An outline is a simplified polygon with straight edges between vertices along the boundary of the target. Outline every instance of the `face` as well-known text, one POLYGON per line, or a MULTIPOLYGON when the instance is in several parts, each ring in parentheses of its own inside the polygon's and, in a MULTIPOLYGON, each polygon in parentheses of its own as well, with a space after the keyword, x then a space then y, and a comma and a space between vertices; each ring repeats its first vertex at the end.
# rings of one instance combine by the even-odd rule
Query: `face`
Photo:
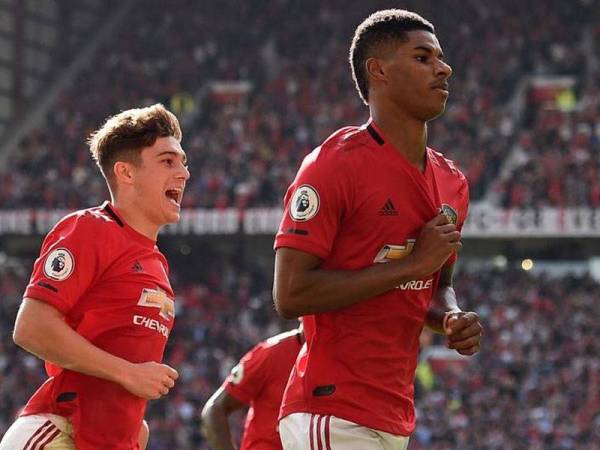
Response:
POLYGON ((390 99, 397 107, 418 120, 428 121, 440 115, 444 111, 448 94, 448 79, 452 73, 451 67, 443 60, 444 56, 436 36, 430 32, 420 30, 407 33, 409 40, 394 46, 384 58, 378 60, 380 64, 380 74, 382 83, 378 83, 386 97, 390 99))
POLYGON ((133 175, 132 179, 134 198, 137 206, 154 225, 161 226, 179 221, 180 215, 180 207, 186 183, 190 176, 187 166, 186 155, 177 139, 173 137, 162 137, 157 139, 153 146, 145 148, 141 151, 141 164, 132 168, 133 175))

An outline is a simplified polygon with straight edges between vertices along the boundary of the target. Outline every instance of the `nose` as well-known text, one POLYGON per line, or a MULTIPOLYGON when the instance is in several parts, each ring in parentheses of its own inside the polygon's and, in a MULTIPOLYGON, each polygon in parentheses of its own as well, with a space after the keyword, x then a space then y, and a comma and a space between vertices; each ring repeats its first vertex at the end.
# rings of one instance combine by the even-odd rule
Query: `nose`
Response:
POLYGON ((444 61, 440 59, 439 61, 438 59, 438 63, 436 66, 436 76, 442 76, 446 79, 450 77, 452 75, 453 71, 450 65, 444 61))
POLYGON ((188 168, 187 166, 182 164, 181 166, 181 170, 182 169, 178 175, 178 177, 187 181, 190 177, 190 173, 188 168))

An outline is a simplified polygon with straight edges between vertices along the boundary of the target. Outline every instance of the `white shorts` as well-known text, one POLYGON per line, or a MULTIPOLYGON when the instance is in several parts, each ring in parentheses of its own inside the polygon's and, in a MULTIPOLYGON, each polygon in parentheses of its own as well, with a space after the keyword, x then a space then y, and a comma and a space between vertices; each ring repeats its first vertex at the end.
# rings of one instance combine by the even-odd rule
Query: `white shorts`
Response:
POLYGON ((70 422, 65 418, 61 416, 50 414, 39 414, 19 417, 10 427, 0 442, 0 450, 77 450, 71 437, 72 433, 72 427, 70 422))
POLYGON ((282 419, 279 423, 279 430, 284 450, 407 450, 409 437, 396 435, 365 427, 334 416, 327 416, 305 413, 294 413, 282 419))

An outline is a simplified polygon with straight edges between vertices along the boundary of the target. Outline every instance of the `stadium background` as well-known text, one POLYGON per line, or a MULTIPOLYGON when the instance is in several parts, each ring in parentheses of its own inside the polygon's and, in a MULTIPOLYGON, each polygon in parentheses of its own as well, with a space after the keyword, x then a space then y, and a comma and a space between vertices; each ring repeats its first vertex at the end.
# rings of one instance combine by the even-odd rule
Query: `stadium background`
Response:
POLYGON ((159 244, 170 260, 177 297, 177 318, 166 359, 180 371, 181 379, 167 399, 151 403, 147 415, 151 429, 150 449, 208 449, 199 434, 199 409, 240 356, 259 340, 295 325, 275 317, 271 297, 273 233, 277 226, 283 193, 304 155, 341 125, 362 123, 368 116, 352 84, 346 56, 352 31, 364 16, 382 7, 402 7, 415 10, 433 21, 453 73, 448 111, 430 126, 430 144, 457 162, 471 182, 472 206, 455 286, 462 306, 479 312, 486 327, 482 352, 468 362, 445 350, 441 341, 425 332, 417 377, 418 425, 410 449, 572 449, 600 449, 600 124, 600 3, 596 0, 509 0, 329 1, 55 0, 0 0, 0 375, 0 434, 44 377, 42 363, 13 345, 10 335, 18 305, 44 233, 64 212, 101 203, 108 195, 83 143, 86 135, 110 113, 160 101, 180 116, 192 175, 184 198, 185 216, 161 235, 159 244))

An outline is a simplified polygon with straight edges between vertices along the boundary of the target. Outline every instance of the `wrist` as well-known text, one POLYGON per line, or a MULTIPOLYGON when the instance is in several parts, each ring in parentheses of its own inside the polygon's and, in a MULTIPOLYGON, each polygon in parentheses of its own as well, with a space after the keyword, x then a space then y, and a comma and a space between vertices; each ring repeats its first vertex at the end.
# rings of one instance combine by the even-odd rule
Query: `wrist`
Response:
POLYGON ((136 381, 131 379, 132 368, 134 364, 128 361, 124 360, 119 360, 115 368, 110 372, 110 376, 109 380, 122 386, 126 385, 136 381))

